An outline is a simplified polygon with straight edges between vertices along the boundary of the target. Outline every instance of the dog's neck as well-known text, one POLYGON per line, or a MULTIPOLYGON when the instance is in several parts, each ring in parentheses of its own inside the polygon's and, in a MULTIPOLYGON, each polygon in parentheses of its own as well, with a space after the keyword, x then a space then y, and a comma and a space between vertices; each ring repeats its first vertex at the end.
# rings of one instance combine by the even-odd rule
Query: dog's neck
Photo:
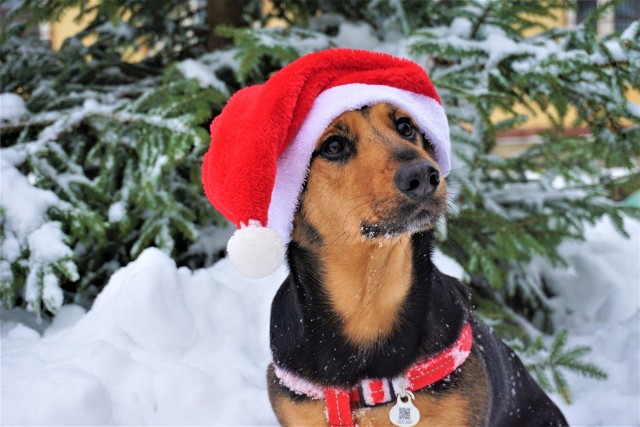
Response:
POLYGON ((351 344, 363 348, 371 347, 382 341, 388 336, 399 319, 399 312, 411 288, 412 277, 411 240, 409 234, 398 238, 370 240, 350 239, 346 242, 323 248, 320 261, 322 265, 323 282, 329 302, 341 321, 343 335, 351 344))
POLYGON ((451 279, 439 272, 431 261, 431 233, 425 232, 409 236, 379 241, 357 241, 350 245, 336 245, 320 250, 301 245, 294 241, 289 244, 288 257, 291 273, 278 292, 272 305, 271 343, 274 360, 278 365, 312 381, 332 386, 351 386, 364 378, 395 377, 416 362, 451 345, 455 340, 468 317, 468 304, 465 292, 451 279))

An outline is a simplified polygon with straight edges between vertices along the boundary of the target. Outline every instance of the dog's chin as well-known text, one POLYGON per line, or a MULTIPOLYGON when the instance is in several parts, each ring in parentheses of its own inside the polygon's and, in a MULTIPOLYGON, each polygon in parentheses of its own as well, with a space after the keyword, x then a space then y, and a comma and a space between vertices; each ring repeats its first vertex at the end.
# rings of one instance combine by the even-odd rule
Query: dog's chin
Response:
POLYGON ((405 234, 413 234, 418 232, 431 230, 435 227, 443 213, 443 208, 433 206, 406 206, 402 208, 391 218, 386 220, 382 219, 375 222, 361 221, 360 233, 364 239, 389 238, 397 237, 405 234))

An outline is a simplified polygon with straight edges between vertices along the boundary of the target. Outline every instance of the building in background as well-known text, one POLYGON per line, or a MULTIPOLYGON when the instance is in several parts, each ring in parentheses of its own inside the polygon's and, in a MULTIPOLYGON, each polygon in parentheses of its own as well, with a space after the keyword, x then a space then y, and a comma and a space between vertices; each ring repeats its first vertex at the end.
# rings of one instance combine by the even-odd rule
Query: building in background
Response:
MULTIPOLYGON (((529 120, 520 127, 501 133, 496 149, 496 155, 507 156, 520 152, 538 141, 538 133, 550 129, 551 124, 548 118, 540 111, 534 115, 523 107, 519 111, 530 116, 529 120)), ((640 0, 624 0, 620 2, 597 22, 597 32, 601 35, 622 31, 634 21, 640 19, 640 0)), ((76 13, 67 13, 57 22, 39 25, 39 34, 42 40, 50 40, 53 49, 59 49, 65 39, 79 32, 83 27, 88 19, 78 22, 76 13)), ((554 21, 548 21, 546 25, 561 27, 578 25, 584 22, 591 13, 600 5, 604 4, 608 0, 576 0, 575 8, 567 10, 558 15, 554 21)), ((201 18, 204 23, 206 8, 217 3, 204 0, 189 0, 194 10, 199 9, 203 10, 201 18)), ((132 62, 138 61, 150 53, 143 47, 136 51, 125 54, 125 59, 132 62)), ((17 0, 7 0, 0 8, 0 19, 11 7, 17 0)), ((630 90, 628 96, 631 102, 640 104, 640 93, 630 90)), ((567 130, 577 135, 587 134, 587 127, 567 130)), ((262 0, 262 7, 267 9, 271 7, 270 0, 262 0)), ((495 121, 506 118, 506 115, 494 114, 495 121)), ((89 0, 91 4, 102 0, 89 0)), ((281 21, 276 25, 284 25, 281 21)), ((92 41, 86 40, 87 44, 92 41)))

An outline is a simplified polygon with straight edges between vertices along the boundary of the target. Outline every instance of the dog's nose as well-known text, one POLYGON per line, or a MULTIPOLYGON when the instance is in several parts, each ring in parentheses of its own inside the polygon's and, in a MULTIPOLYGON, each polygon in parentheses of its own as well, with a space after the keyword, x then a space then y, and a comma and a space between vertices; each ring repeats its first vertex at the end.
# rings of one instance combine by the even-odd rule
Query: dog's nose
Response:
POLYGON ((396 185, 401 192, 413 199, 421 199, 425 198, 436 190, 440 181, 440 176, 438 170, 431 164, 427 160, 402 166, 397 172, 395 176, 395 181, 396 185))

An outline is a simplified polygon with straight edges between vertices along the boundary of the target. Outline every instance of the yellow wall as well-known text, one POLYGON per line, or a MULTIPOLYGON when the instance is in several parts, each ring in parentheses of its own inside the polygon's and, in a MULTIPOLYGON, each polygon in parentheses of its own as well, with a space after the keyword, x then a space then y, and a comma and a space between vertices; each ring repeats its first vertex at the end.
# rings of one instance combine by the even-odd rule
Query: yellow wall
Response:
MULTIPOLYGON (((79 12, 71 11, 63 16, 60 21, 51 24, 51 41, 54 49, 59 49, 62 44, 64 39, 75 34, 82 29, 91 18, 87 17, 81 22, 75 22, 79 12)), ((542 129, 546 129, 550 127, 550 122, 543 113, 539 111, 533 114, 524 107, 517 107, 516 112, 530 116, 528 121, 520 126, 519 129, 529 130, 533 131, 542 129)), ((541 23, 551 27, 555 26, 561 27, 569 24, 566 12, 558 12, 554 17, 545 19, 541 23)), ((124 53, 125 60, 133 62, 143 59, 148 52, 144 47, 134 52, 124 53)), ((631 101, 640 104, 640 92, 630 91, 628 96, 631 101)), ((507 118, 509 115, 497 111, 493 116, 494 122, 507 118)), ((534 36, 539 30, 528 30, 524 36, 534 36)), ((269 7, 269 1, 263 0, 263 7, 269 7)), ((91 43, 92 39, 84 39, 83 43, 91 43)), ((574 119, 575 115, 570 114, 568 120, 574 119)), ((516 139, 532 139, 528 137, 520 137, 516 139)), ((100 0, 91 0, 91 5, 100 0)), ((506 151, 511 151, 507 147, 506 151)))
MULTIPOLYGON (((544 114, 538 109, 533 109, 538 112, 533 114, 528 109, 523 106, 520 106, 515 109, 518 114, 526 114, 530 118, 518 128, 525 129, 545 129, 550 127, 550 122, 544 114)), ((566 12, 556 10, 553 17, 545 18, 539 22, 546 27, 563 27, 567 25, 568 21, 566 12)), ((492 116, 493 121, 496 122, 510 117, 510 114, 500 112, 496 112, 492 116)), ((542 30, 537 28, 524 31, 523 35, 526 37, 532 37, 539 33, 542 30)))
MULTIPOLYGON (((522 106, 515 108, 517 113, 521 114, 525 114, 529 117, 527 121, 519 126, 518 129, 534 131, 551 128, 551 122, 539 108, 534 108, 534 113, 522 106)), ((504 143, 505 147, 499 147, 496 151, 500 154, 509 154, 525 147, 535 140, 535 135, 522 137, 506 138, 500 142, 504 143), (517 142, 518 138, 523 141, 517 142)), ((568 14, 564 11, 558 11, 553 18, 548 18, 541 21, 542 24, 548 27, 565 27, 570 24, 568 14)), ((640 92, 632 90, 627 91, 627 98, 632 102, 640 104, 640 92)), ((492 115, 494 122, 508 118, 511 114, 497 112, 492 115)), ((577 116, 571 109, 566 116, 565 123, 569 124, 573 122, 577 116)), ((524 32, 524 35, 528 37, 533 36, 541 30, 533 29, 524 32)))
MULTIPOLYGON (((66 38, 73 36, 86 26, 89 21, 91 20, 92 16, 86 17, 85 16, 81 22, 75 22, 79 13, 79 9, 74 8, 64 15, 62 17, 59 21, 50 24, 51 38, 51 42, 53 49, 59 49, 66 38)), ((90 4, 96 2, 93 0, 90 4)))
MULTIPOLYGON (((53 49, 59 49, 62 45, 65 39, 74 35, 83 29, 94 17, 96 13, 91 13, 84 16, 82 20, 76 23, 79 13, 79 8, 73 8, 58 21, 50 24, 50 38, 53 49)), ((123 53, 123 60, 130 62, 138 62, 145 58, 148 53, 148 49, 143 44, 140 48, 134 51, 128 51, 123 53)), ((91 36, 83 39, 82 41, 85 45, 89 45, 95 41, 95 36, 91 36)), ((99 0, 91 0, 88 5, 96 4, 99 0)))

